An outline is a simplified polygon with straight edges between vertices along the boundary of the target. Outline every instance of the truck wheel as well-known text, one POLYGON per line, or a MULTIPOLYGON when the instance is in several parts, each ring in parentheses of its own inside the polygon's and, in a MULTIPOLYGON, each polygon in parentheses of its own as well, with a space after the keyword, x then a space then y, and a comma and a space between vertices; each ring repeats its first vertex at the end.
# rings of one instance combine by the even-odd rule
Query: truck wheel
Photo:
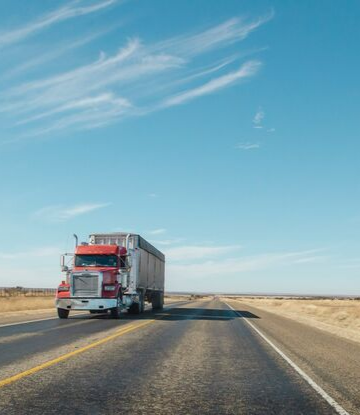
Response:
POLYGON ((144 294, 141 294, 139 300, 139 312, 142 313, 145 311, 145 303, 144 294))
POLYGON ((61 319, 67 319, 69 315, 69 312, 70 310, 59 308, 57 308, 58 316, 61 319))
POLYGON ((163 308, 164 297, 162 292, 154 292, 152 296, 152 309, 155 310, 162 310, 163 308))
POLYGON ((162 310, 164 305, 164 294, 165 293, 161 292, 159 294, 159 310, 162 310))
POLYGON ((145 306, 145 302, 143 293, 140 293, 139 296, 139 302, 133 303, 128 310, 129 313, 132 314, 139 314, 144 312, 145 306))
POLYGON ((111 309, 110 311, 113 318, 118 319, 120 317, 121 311, 121 300, 119 296, 117 299, 117 306, 111 309))
POLYGON ((133 303, 128 310, 129 313, 132 314, 140 314, 140 304, 138 303, 133 303))

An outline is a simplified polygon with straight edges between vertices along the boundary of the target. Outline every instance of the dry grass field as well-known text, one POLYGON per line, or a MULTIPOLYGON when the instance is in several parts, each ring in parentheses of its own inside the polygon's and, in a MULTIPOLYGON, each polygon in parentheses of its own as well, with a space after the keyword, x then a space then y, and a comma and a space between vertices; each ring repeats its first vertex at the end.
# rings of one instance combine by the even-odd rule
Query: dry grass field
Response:
POLYGON ((286 298, 276 299, 268 297, 254 298, 241 297, 235 300, 241 303, 245 304, 301 322, 332 333, 345 338, 360 342, 360 301, 348 299, 298 299, 286 298))
POLYGON ((43 309, 50 309, 54 308, 54 296, 35 297, 17 296, 15 297, 0 297, 0 314, 2 313, 20 311, 36 310, 43 309))
MULTIPOLYGON (((38 296, 34 297, 20 296, 16 296, 12 297, 0 297, 0 313, 23 311, 50 309, 54 309, 54 296, 38 296)), ((178 301, 184 301, 189 300, 189 296, 165 296, 165 303, 170 303, 178 301)))
POLYGON ((188 301, 192 299, 193 298, 189 295, 165 295, 164 298, 164 303, 166 304, 173 303, 179 301, 188 301))

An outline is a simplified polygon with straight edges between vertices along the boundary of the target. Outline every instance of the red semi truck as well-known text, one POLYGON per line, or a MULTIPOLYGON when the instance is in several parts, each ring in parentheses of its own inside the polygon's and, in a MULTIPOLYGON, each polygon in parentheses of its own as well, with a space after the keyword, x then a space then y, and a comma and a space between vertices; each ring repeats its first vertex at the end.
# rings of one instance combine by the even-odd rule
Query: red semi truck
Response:
POLYGON ((125 309, 134 314, 143 313, 145 301, 152 303, 152 309, 162 309, 164 301, 164 289, 165 255, 139 235, 130 233, 109 233, 107 234, 90 234, 89 242, 78 245, 78 239, 75 234, 76 245, 74 254, 65 254, 61 256, 61 263, 62 271, 67 275, 58 288, 56 298, 56 305, 59 318, 67 318, 71 310, 87 310, 91 313, 108 312, 109 310, 114 318, 119 318, 121 311, 125 309))

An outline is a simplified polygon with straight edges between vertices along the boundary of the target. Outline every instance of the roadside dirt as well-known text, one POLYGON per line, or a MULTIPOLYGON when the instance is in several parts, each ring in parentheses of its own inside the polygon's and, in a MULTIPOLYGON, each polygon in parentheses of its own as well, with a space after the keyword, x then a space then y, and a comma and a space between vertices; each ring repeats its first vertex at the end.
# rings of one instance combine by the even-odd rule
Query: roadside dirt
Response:
POLYGON ((235 299, 239 303, 252 306, 275 314, 289 318, 308 325, 337 335, 341 337, 360 342, 360 301, 348 299, 341 300, 337 299, 324 299, 320 300, 310 299, 292 299, 254 298, 241 297, 235 299))

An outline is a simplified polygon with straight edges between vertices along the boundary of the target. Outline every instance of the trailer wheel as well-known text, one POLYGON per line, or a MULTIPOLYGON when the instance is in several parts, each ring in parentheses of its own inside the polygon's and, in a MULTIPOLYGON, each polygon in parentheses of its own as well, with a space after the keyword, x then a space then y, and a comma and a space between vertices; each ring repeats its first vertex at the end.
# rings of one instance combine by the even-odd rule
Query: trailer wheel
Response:
POLYGON ((155 310, 162 310, 163 308, 164 299, 163 292, 154 292, 152 296, 152 309, 155 310))
POLYGON ((120 317, 121 311, 121 300, 119 296, 117 299, 117 306, 111 309, 110 311, 113 318, 118 319, 120 317))
POLYGON ((70 310, 59 308, 57 308, 58 316, 61 319, 67 319, 69 315, 70 310))
POLYGON ((159 309, 162 310, 164 305, 164 294, 165 293, 161 292, 159 294, 160 299, 159 297, 159 309))
POLYGON ((145 310, 145 302, 144 293, 143 293, 140 295, 139 302, 140 313, 143 313, 145 310))

